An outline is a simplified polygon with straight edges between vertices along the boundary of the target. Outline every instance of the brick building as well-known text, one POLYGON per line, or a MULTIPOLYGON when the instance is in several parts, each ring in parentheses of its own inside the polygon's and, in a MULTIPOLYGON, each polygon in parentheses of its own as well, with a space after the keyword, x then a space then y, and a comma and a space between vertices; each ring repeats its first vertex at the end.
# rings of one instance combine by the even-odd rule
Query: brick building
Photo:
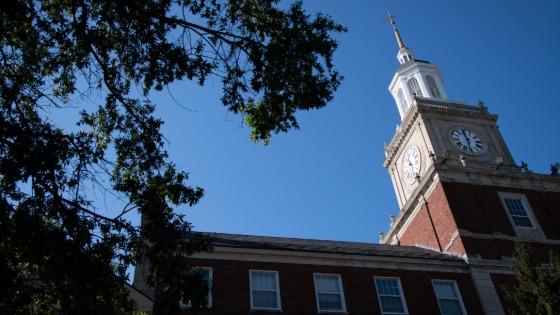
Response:
MULTIPOLYGON (((512 254, 515 242, 529 243, 537 256, 545 261, 550 250, 560 251, 560 179, 556 165, 551 174, 535 174, 523 163, 517 165, 497 127, 498 116, 489 112, 482 102, 474 106, 448 99, 438 66, 425 61, 414 59, 412 50, 405 46, 391 18, 399 49, 397 56, 400 64, 389 87, 397 105, 402 120, 392 140, 385 148, 386 158, 384 165, 389 171, 400 208, 387 233, 381 234, 381 244, 373 244, 222 234, 215 234, 215 252, 211 254, 195 254, 189 261, 203 268, 211 285, 210 314, 271 314, 281 312, 288 314, 346 313, 351 314, 504 314, 510 307, 504 298, 501 285, 513 285, 512 254)), ((149 299, 154 293, 144 285, 145 266, 139 265, 136 269, 133 286, 143 298, 144 309, 149 310, 149 299)))
MULTIPOLYGON (((270 237, 224 234, 213 234, 215 241, 215 252, 207 254, 196 254, 189 262, 205 268, 211 281, 210 314, 272 314, 280 311, 287 314, 315 314, 319 312, 361 314, 380 314, 380 300, 384 300, 387 308, 412 314, 439 314, 439 302, 450 304, 472 314, 482 314, 482 308, 467 264, 462 258, 417 247, 270 237), (434 287, 439 287, 441 292, 453 292, 458 295, 452 299, 442 296, 437 296, 434 287)), ((143 275, 139 272, 135 276, 135 288, 150 292, 142 284, 143 275)))

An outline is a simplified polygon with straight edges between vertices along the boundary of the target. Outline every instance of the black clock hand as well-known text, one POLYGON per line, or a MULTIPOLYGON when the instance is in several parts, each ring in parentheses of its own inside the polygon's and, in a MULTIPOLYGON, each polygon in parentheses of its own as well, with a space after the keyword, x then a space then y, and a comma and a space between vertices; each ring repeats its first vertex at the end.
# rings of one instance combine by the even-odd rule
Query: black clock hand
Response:
POLYGON ((461 130, 462 133, 467 142, 467 144, 470 148, 470 138, 469 138, 464 130, 461 130))

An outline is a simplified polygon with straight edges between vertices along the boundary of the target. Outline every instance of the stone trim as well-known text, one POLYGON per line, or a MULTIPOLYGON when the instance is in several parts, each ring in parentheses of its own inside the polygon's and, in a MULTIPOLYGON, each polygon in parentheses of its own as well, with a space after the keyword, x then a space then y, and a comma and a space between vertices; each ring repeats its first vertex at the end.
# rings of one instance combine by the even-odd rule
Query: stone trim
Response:
POLYGON ((340 266, 366 268, 373 269, 391 269, 442 272, 469 273, 468 267, 464 260, 456 259, 445 260, 434 258, 425 258, 395 257, 373 256, 304 252, 254 249, 222 247, 215 247, 213 253, 197 253, 191 256, 192 258, 220 260, 247 261, 312 265, 340 266))

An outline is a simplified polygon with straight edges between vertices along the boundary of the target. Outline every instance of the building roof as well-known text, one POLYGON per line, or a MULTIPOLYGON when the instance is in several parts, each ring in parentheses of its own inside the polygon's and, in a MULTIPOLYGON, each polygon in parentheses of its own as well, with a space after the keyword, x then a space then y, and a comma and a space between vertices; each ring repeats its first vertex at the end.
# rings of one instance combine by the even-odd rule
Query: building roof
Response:
POLYGON ((431 64, 430 62, 422 60, 416 59, 412 59, 408 61, 402 64, 401 63, 397 69, 397 72, 409 67, 417 63, 420 63, 431 64))
POLYGON ((450 254, 441 253, 433 250, 418 247, 352 242, 307 239, 246 235, 218 233, 203 233, 213 238, 215 247, 226 247, 291 251, 312 252, 331 253, 370 256, 401 257, 414 258, 435 259, 457 261, 465 261, 461 258, 450 254))

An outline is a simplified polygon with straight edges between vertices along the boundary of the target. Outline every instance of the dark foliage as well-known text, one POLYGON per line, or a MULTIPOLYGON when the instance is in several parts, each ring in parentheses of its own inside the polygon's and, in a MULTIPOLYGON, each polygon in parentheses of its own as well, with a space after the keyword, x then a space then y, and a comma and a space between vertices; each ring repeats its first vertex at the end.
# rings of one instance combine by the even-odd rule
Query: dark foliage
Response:
MULTIPOLYGON (((529 245, 517 244, 514 253, 514 270, 517 283, 514 289, 503 288, 507 299, 516 303, 522 314, 536 314, 551 315, 560 313, 560 264, 557 253, 551 251, 549 255, 549 260, 547 265, 543 266, 536 259, 529 245)), ((514 314, 514 310, 509 312, 514 314)))
POLYGON ((5 314, 50 313, 77 314, 123 314, 132 312, 123 288, 127 267, 140 259, 151 260, 151 284, 157 288, 156 313, 176 313, 179 298, 200 302, 200 294, 185 289, 190 279, 200 284, 200 278, 179 276, 188 268, 187 255, 211 249, 210 240, 200 237, 186 238, 191 228, 183 216, 172 211, 178 205, 194 205, 203 195, 203 189, 186 185, 188 174, 180 171, 168 159, 160 129, 163 122, 154 115, 155 106, 148 97, 176 80, 193 81, 202 85, 211 76, 220 78, 223 84, 223 103, 229 111, 239 114, 252 131, 252 140, 268 142, 272 134, 298 127, 296 111, 324 107, 342 79, 332 66, 332 55, 338 44, 328 34, 346 30, 328 17, 318 14, 314 19, 304 13, 301 2, 294 2, 287 10, 279 10, 273 0, 148 0, 144 1, 64 0, 3 0, 0 5, 0 308, 5 314), (62 129, 60 119, 68 108, 82 108, 76 131, 62 129), (127 216, 130 211, 140 213, 146 221, 141 227, 133 226, 127 216), (95 199, 112 197, 104 210, 95 199))

